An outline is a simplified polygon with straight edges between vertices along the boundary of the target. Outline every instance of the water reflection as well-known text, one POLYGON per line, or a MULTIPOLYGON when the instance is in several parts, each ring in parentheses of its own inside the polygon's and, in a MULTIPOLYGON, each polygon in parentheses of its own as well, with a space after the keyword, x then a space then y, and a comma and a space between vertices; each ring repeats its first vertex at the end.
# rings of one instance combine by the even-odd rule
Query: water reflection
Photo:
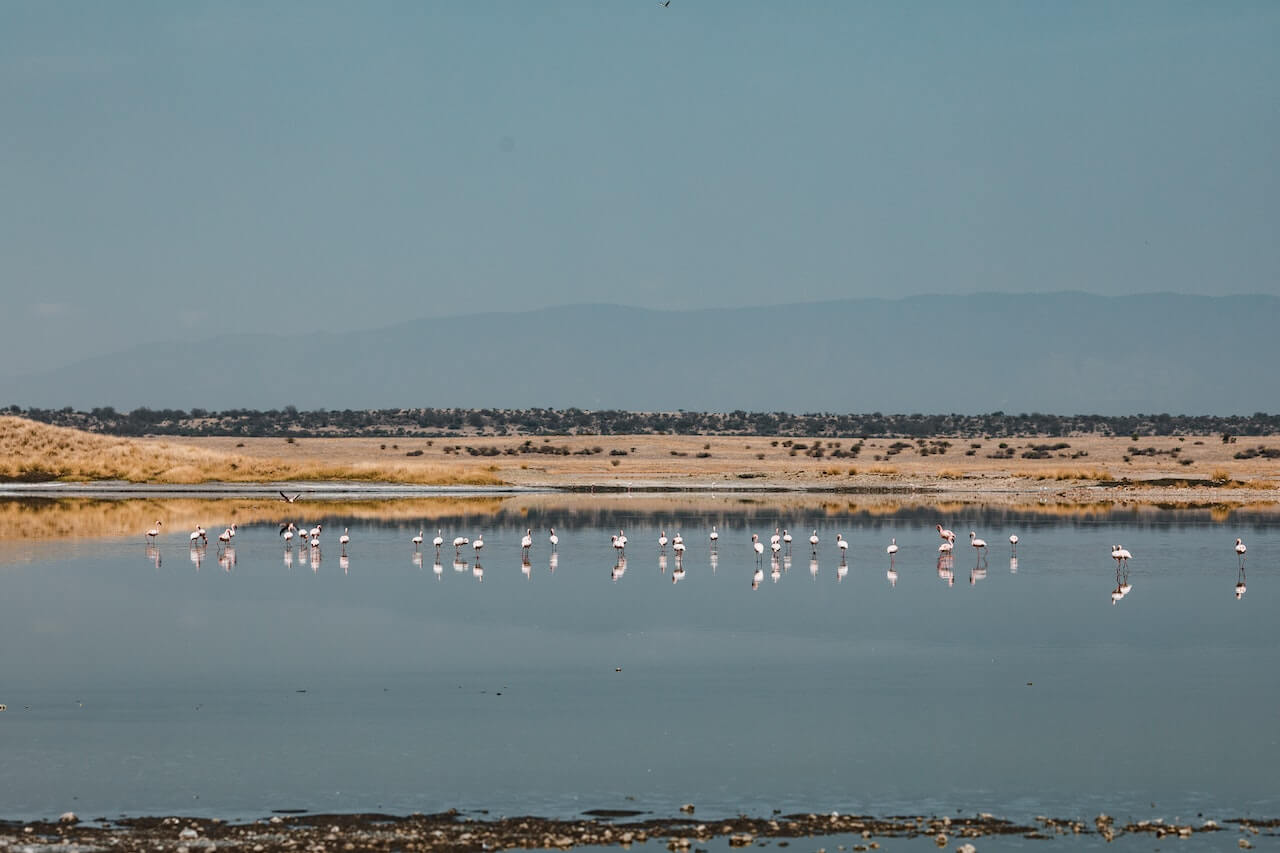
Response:
POLYGON ((412 563, 417 569, 422 569, 424 564, 423 554, 419 551, 415 551, 411 557, 412 563))
POLYGON ((339 566, 345 575, 349 573, 350 563, 349 556, 345 553, 340 555, 339 560, 339 566))
POLYGON ((443 575, 444 570, 443 565, 438 558, 434 562, 432 567, 433 573, 437 580, 441 580, 443 575))
POLYGON ((891 589, 895 587, 898 580, 898 573, 895 569, 891 568, 886 571, 886 577, 890 584, 891 589))
POLYGON ((1011 574, 1017 574, 1019 567, 1018 559, 1015 557, 1011 557, 1009 563, 1009 570, 1011 574))
POLYGON ((1246 585, 1245 568, 1242 562, 1238 569, 1237 580, 1234 590, 1235 599, 1241 600, 1247 589, 1246 585))
POLYGON ((954 560, 949 551, 939 555, 937 563, 937 572, 938 578, 944 581, 950 587, 954 586, 954 560))
POLYGON ((291 570, 294 563, 294 551, 290 548, 286 548, 283 554, 283 562, 286 569, 291 570))
POLYGON ((816 581, 820 570, 819 566, 819 562, 816 556, 812 556, 809 562, 809 572, 812 578, 816 581))
POLYGON ((713 574, 714 575, 717 571, 719 560, 717 552, 713 549, 709 556, 709 564, 713 574))
POLYGON ((1110 598, 1113 605, 1118 603, 1129 594, 1132 589, 1132 585, 1129 580, 1129 571, 1127 562, 1117 559, 1117 564, 1115 576, 1115 580, 1116 586, 1111 592, 1110 598))
POLYGON ((197 571, 200 570, 206 554, 206 547, 198 542, 194 542, 189 549, 189 556, 197 571))
POLYGON ((154 544, 148 544, 146 547, 146 558, 153 564, 154 568, 159 569, 162 561, 160 552, 158 546, 154 544))
POLYGON ((220 551, 217 556, 217 560, 220 567, 226 572, 230 572, 236 563, 236 551, 234 547, 228 546, 220 551))
POLYGON ((625 574, 627 565, 626 559, 620 552, 614 565, 611 569, 611 578, 615 583, 625 574))
POLYGON ((554 573, 559 563, 559 556, 557 552, 553 551, 549 557, 548 567, 550 572, 554 573))

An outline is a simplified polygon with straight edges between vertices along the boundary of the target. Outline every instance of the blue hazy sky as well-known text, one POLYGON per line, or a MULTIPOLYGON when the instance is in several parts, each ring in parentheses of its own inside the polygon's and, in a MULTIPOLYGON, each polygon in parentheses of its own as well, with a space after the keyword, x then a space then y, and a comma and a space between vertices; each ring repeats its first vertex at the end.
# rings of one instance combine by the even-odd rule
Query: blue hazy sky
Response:
POLYGON ((1078 289, 1096 292, 1280 293, 1280 4, 1274 2, 880 3, 737 0, 560 0, 434 3, 6 2, 0 2, 0 265, 6 316, 0 371, 20 373, 144 341, 251 331, 373 327, 401 319, 592 301, 679 308, 915 294, 1078 289))

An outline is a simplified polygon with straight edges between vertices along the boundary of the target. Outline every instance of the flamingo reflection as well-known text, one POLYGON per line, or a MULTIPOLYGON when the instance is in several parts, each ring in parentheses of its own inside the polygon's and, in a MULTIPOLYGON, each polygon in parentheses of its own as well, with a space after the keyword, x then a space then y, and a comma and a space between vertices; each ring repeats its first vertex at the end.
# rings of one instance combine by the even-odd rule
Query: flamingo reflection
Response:
POLYGON ((345 554, 341 554, 339 557, 339 565, 345 575, 349 573, 349 557, 345 554))
POLYGON ((1011 557, 1009 563, 1009 569, 1011 574, 1015 574, 1018 572, 1019 564, 1017 557, 1011 557))
POLYGON ((764 577, 764 573, 761 567, 757 566, 752 575, 751 589, 757 591, 764 577))
POLYGON ((677 583, 685 577, 686 573, 679 560, 677 560, 677 564, 672 573, 672 582, 673 584, 677 583))
POLYGON ((291 570, 294 562, 294 554, 291 548, 287 548, 284 552, 283 559, 284 564, 287 570, 291 570))
POLYGON ((152 563, 157 570, 161 567, 161 555, 157 545, 150 544, 146 546, 145 552, 147 557, 152 563))
POLYGON ((526 554, 521 561, 521 571, 525 578, 531 580, 532 565, 528 556, 526 554))
POLYGON ((419 569, 423 569, 424 562, 422 553, 418 551, 415 551, 412 556, 412 562, 415 567, 419 569))
POLYGON ((1110 595, 1111 603, 1114 605, 1124 598, 1132 589, 1132 585, 1129 581, 1129 571, 1126 563, 1117 558, 1117 564, 1115 576, 1116 585, 1110 595))
POLYGON ((611 579, 616 583, 625 573, 627 564, 626 559, 620 552, 617 560, 611 570, 611 579))
POLYGON ((443 565, 437 558, 433 564, 433 574, 438 581, 442 579, 443 572, 444 570, 443 565))
POLYGON ((218 553, 218 563, 226 572, 230 572, 236 563, 236 552, 234 547, 226 547, 218 553))
POLYGON ((667 567, 667 558, 665 553, 661 553, 658 558, 658 566, 661 574, 665 574, 667 567))
POLYGON ((558 566, 559 558, 558 553, 553 551, 549 557, 549 571, 553 574, 558 566))
POLYGON ((1234 593, 1236 600, 1241 600, 1247 589, 1246 585, 1245 568, 1242 563, 1238 569, 1237 583, 1235 584, 1234 593))
POLYGON ((836 570, 837 581, 840 582, 847 576, 849 569, 846 561, 842 559, 836 570))
POLYGON ((715 574, 718 567, 718 554, 713 550, 709 556, 709 562, 713 575, 715 574))
POLYGON ((191 562, 195 565, 197 571, 201 570, 200 569, 206 554, 206 547, 195 543, 190 549, 189 554, 191 562))
POLYGON ((890 583, 892 589, 895 587, 898 579, 898 572, 891 567, 886 571, 886 577, 890 583))
POLYGON ((811 557, 809 564, 809 571, 812 578, 816 581, 819 571, 819 562, 816 555, 811 557))
POLYGON ((945 581, 949 587, 954 586, 954 558, 948 553, 945 552, 939 556, 937 564, 937 572, 939 579, 945 581))

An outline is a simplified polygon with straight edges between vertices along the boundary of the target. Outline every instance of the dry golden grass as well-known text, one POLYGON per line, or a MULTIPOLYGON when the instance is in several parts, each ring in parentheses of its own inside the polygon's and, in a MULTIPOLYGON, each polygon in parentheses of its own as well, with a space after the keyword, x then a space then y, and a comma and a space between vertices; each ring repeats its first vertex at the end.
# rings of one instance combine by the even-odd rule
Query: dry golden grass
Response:
POLYGON ((37 482, 51 480, 77 481, 116 480, 138 483, 192 484, 214 482, 261 482, 307 480, 345 480, 445 485, 501 485, 503 481, 478 465, 458 465, 351 460, 334 463, 321 460, 303 462, 237 454, 175 442, 117 438, 43 424, 13 416, 1 416, 0 421, 0 480, 37 482))

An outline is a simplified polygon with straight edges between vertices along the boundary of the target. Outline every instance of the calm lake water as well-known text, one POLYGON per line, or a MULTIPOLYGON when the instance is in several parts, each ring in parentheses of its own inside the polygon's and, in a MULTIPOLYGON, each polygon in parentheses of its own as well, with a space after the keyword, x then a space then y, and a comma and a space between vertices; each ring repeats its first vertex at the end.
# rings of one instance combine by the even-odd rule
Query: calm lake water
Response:
POLYGON ((427 522, 354 520, 336 506, 280 507, 279 518, 324 525, 322 554, 295 546, 287 555, 274 522, 239 526, 231 561, 213 538, 231 519, 210 518, 208 549, 192 552, 184 530, 166 530, 154 551, 138 536, 0 543, 0 737, 2 818, 172 813, 248 818, 283 809, 410 812, 448 809, 572 816, 592 808, 632 808, 664 816, 691 801, 702 815, 834 810, 875 814, 989 812, 1005 816, 1227 817, 1280 815, 1280 636, 1279 517, 1204 511, 1090 512, 1064 516, 983 508, 792 514, 761 501, 744 509, 637 513, 616 499, 590 511, 468 514, 427 522), (457 563, 447 544, 437 565, 430 540, 440 526, 446 539, 483 533, 482 575, 468 546, 457 563), (793 531, 792 557, 772 571, 766 542, 776 524, 793 531), (953 566, 938 567, 936 521, 960 534, 953 566), (670 545, 663 564, 656 539, 682 531, 688 547, 679 566, 670 545), (1249 545, 1247 590, 1238 598, 1237 535, 1249 545), (1134 553, 1126 579, 1109 556, 1113 542, 1134 553), (966 539, 971 528, 992 545, 984 568, 966 539), (609 538, 621 528, 629 537, 623 573, 609 538), (531 558, 522 566, 519 543, 526 526, 535 528, 531 558), (766 541, 759 588, 750 533, 766 541), (417 560, 410 539, 422 526, 428 540, 417 560), (557 562, 550 560, 549 525, 561 536, 557 562), (713 559, 706 534, 714 523, 722 536, 713 559), (345 526, 353 539, 344 560, 337 540, 345 526), (822 543, 814 560, 806 538, 816 527, 822 543), (835 534, 852 543, 842 569, 835 534), (893 536, 901 548, 891 567, 884 548, 893 536), (1007 539, 1020 535, 1015 564, 1007 539))

